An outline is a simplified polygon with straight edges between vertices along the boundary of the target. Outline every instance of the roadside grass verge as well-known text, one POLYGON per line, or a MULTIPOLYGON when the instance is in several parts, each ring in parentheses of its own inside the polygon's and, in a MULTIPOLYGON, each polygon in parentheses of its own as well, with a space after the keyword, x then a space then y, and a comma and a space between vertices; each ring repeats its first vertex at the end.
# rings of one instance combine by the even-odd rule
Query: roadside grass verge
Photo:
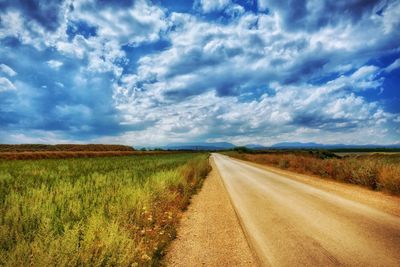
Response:
POLYGON ((233 152, 225 152, 226 155, 240 159, 268 165, 300 173, 315 175, 325 178, 329 178, 343 182, 361 185, 369 188, 375 190, 385 191, 394 194, 400 194, 400 154, 376 154, 347 156, 342 158, 327 154, 321 153, 294 153, 272 152, 265 154, 257 154, 233 152))
POLYGON ((199 188, 210 169, 207 154, 191 153, 180 154, 132 156, 105 158, 81 158, 77 159, 13 161, 0 160, 0 266, 155 266, 162 256, 165 248, 176 235, 176 227, 183 209, 188 205, 190 197, 199 188))

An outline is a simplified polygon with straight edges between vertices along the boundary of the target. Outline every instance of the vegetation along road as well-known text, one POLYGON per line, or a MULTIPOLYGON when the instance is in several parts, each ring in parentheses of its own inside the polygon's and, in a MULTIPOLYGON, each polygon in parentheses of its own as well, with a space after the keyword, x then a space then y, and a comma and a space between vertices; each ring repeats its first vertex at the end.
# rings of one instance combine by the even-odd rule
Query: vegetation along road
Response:
POLYGON ((341 184, 320 180, 320 182, 308 182, 300 175, 295 175, 268 167, 262 167, 256 164, 248 163, 218 154, 212 154, 215 162, 236 211, 249 243, 256 253, 262 265, 273 266, 400 266, 400 218, 396 209, 391 211, 390 207, 398 207, 398 199, 351 185, 341 184), (363 194, 368 194, 368 201, 361 201, 363 194), (350 197, 345 195, 349 190, 354 190, 350 197), (383 208, 378 208, 377 203, 383 208))

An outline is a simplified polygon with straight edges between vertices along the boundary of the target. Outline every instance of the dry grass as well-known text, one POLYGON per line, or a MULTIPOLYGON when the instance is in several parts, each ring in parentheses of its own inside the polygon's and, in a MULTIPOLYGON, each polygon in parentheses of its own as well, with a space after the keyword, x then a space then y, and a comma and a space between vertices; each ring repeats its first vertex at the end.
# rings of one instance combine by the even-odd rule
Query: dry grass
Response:
POLYGON ((231 152, 225 153, 236 158, 273 166, 288 170, 305 174, 310 174, 319 176, 323 178, 329 178, 349 183, 365 186, 375 190, 380 190, 389 192, 395 194, 400 194, 400 154, 387 154, 357 155, 340 158, 320 156, 322 154, 292 153, 279 153, 255 154, 231 152))
POLYGON ((96 144, 59 144, 55 145, 41 144, 0 144, 0 152, 29 152, 29 151, 33 152, 42 151, 134 151, 133 147, 122 145, 96 144))
POLYGON ((208 154, 180 153, 164 155, 151 155, 105 158, 86 158, 62 160, 44 160, 16 161, 0 160, 0 266, 152 266, 158 263, 166 245, 173 239, 176 233, 176 227, 183 209, 187 206, 190 197, 201 184, 210 169, 208 162, 208 154))
POLYGON ((180 153, 176 151, 33 151, 31 152, 0 152, 0 159, 15 160, 26 160, 49 159, 54 159, 77 158, 105 157, 117 156, 140 155, 156 155, 167 154, 180 153))
POLYGON ((0 159, 16 160, 35 159, 50 159, 52 158, 57 159, 68 158, 91 157, 125 156, 141 153, 136 151, 131 146, 117 145, 93 144, 61 144, 57 145, 37 144, 22 144, 16 145, 0 144, 0 159))
POLYGON ((382 167, 379 171, 378 175, 379 179, 379 183, 382 187, 391 192, 398 193, 399 195, 400 191, 400 167, 398 164, 397 166, 393 165, 388 165, 390 166, 382 166, 382 167))

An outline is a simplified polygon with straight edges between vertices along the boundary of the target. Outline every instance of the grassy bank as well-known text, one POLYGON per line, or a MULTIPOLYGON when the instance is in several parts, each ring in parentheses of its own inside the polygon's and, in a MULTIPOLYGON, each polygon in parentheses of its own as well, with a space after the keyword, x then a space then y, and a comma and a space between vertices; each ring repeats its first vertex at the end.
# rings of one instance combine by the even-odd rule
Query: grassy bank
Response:
POLYGON ((365 186, 375 190, 380 190, 389 192, 395 194, 400 194, 400 154, 384 154, 356 155, 339 158, 327 153, 286 153, 282 152, 276 153, 259 154, 232 152, 226 152, 227 155, 237 158, 254 162, 273 166, 304 174, 310 174, 319 176, 323 178, 329 178, 344 182, 356 184, 365 186))
POLYGON ((156 264, 161 256, 165 247, 175 235, 175 229, 182 210, 187 206, 190 197, 202 183, 209 170, 208 154, 185 154, 153 155, 104 158, 90 158, 51 160, 10 161, 0 160, 0 266, 11 266, 75 266, 79 265, 114 266, 150 266, 156 264))

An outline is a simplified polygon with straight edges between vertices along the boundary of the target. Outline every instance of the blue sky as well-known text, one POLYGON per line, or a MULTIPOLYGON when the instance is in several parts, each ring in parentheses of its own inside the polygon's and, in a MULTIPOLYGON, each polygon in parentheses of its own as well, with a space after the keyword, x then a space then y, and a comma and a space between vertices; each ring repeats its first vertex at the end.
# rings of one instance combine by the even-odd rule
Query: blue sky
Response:
POLYGON ((400 142, 400 1, 353 0, 349 1, 213 0, 180 1, 110 0, 0 0, 0 143, 116 143, 142 146, 194 141, 228 141, 240 145, 251 143, 267 145, 284 141, 359 144, 387 144, 400 142))

